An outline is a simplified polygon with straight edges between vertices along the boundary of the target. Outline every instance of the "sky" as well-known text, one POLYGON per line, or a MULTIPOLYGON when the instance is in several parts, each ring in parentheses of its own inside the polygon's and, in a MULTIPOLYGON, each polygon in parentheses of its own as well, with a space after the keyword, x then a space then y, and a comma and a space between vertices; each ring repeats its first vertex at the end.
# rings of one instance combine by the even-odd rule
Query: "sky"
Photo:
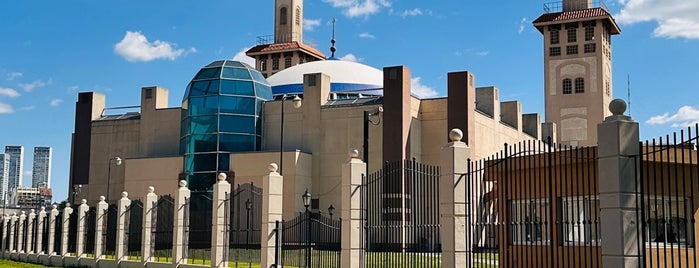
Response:
MULTIPOLYGON (((142 1, 27 0, 3 3, 0 13, 0 145, 22 145, 25 149, 23 186, 31 183, 31 154, 35 146, 53 147, 52 187, 55 201, 67 199, 71 138, 74 126, 75 103, 79 92, 93 91, 106 94, 106 107, 140 105, 140 87, 159 86, 169 88, 169 107, 179 106, 187 84, 200 68, 215 60, 228 59, 251 61, 243 52, 256 44, 257 37, 273 34, 273 0, 142 1)), ((336 19, 337 56, 379 68, 404 64, 411 70, 413 92, 425 98, 445 96, 447 72, 470 71, 475 75, 476 86, 495 86, 499 88, 501 101, 520 100, 523 113, 540 113, 543 120, 543 43, 541 34, 530 23, 543 13, 544 1, 473 1, 451 0, 429 1, 387 0, 306 0, 304 4, 304 41, 329 55, 332 21, 336 19)), ((699 0, 607 0, 606 5, 622 29, 622 33, 612 38, 614 98, 628 99, 630 89, 630 108, 627 112, 640 124, 641 138, 645 140, 669 134, 699 122, 699 85, 694 80, 699 74, 699 0)))

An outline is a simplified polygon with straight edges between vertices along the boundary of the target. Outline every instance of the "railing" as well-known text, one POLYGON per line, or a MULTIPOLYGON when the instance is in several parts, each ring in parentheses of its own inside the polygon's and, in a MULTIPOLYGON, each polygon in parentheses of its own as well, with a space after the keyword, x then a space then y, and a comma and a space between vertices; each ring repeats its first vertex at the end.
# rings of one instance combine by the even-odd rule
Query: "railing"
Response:
POLYGON ((293 34, 285 35, 281 35, 277 36, 273 35, 269 35, 257 36, 256 44, 259 45, 264 45, 276 43, 283 43, 295 41, 301 41, 299 37, 300 37, 300 33, 291 33, 293 34))
POLYGON ((603 0, 597 0, 589 2, 586 0, 578 0, 577 2, 569 4, 565 4, 561 1, 544 3, 543 5, 544 13, 553 13, 567 11, 586 9, 591 8, 595 8, 599 7, 609 12, 609 10, 603 0))

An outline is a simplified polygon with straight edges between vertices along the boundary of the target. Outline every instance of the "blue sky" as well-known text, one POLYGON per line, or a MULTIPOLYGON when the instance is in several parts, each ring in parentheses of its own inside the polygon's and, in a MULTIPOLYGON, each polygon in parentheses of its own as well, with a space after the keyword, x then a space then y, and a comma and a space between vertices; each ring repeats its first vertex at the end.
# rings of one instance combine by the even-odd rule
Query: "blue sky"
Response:
MULTIPOLYGON (((240 52, 256 44, 256 37, 273 33, 273 0, 145 1, 27 1, 6 2, 0 10, 0 138, 0 145, 23 145, 25 149, 25 168, 24 186, 30 184, 31 154, 34 146, 50 146, 54 148, 52 179, 55 201, 67 198, 71 135, 73 131, 74 107, 78 92, 93 91, 107 94, 107 107, 139 105, 140 87, 157 85, 170 89, 170 106, 178 106, 187 83, 202 66, 219 59, 241 58, 240 52)), ((412 70, 414 91, 423 96, 445 96, 447 72, 468 70, 475 74, 477 86, 498 86, 502 100, 518 100, 522 102, 523 112, 543 114, 543 72, 542 37, 530 23, 543 12, 544 1, 492 1, 322 0, 306 0, 305 5, 305 22, 304 41, 329 55, 331 20, 336 17, 337 56, 377 67, 404 65, 412 70)), ((645 139, 667 134, 699 121, 698 85, 694 80, 699 74, 699 0, 608 0, 606 4, 620 25, 623 34, 613 37, 614 97, 627 99, 627 75, 631 78, 631 116, 641 124, 641 137, 645 139)))

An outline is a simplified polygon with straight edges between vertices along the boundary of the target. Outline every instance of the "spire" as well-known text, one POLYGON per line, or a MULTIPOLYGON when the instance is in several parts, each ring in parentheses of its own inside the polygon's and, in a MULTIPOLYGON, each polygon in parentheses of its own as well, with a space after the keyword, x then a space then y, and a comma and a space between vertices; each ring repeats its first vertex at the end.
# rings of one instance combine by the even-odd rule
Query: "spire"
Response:
POLYGON ((331 51, 331 57, 329 58, 333 59, 335 58, 335 54, 336 50, 335 45, 336 42, 335 37, 335 25, 336 21, 335 18, 333 18, 332 23, 332 35, 330 51, 331 51))

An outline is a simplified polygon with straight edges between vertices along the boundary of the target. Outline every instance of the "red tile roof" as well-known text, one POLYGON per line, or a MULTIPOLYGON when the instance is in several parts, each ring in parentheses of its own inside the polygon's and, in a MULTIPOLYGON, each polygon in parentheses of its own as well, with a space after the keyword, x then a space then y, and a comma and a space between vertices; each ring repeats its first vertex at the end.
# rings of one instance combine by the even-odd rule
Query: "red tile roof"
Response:
POLYGON ((617 31, 611 31, 614 33, 619 33, 619 28, 609 12, 601 7, 597 7, 599 8, 594 8, 578 10, 561 12, 549 13, 541 15, 541 16, 532 22, 540 31, 542 30, 540 25, 553 23, 555 22, 559 23, 563 23, 569 21, 575 21, 583 19, 601 18, 608 18, 610 22, 614 25, 614 27, 617 31))
POLYGON ((310 54, 314 55, 323 59, 326 59, 326 57, 323 53, 312 47, 296 41, 293 42, 277 43, 261 45, 258 45, 248 50, 245 54, 257 54, 263 52, 280 52, 284 51, 300 49, 310 54))

